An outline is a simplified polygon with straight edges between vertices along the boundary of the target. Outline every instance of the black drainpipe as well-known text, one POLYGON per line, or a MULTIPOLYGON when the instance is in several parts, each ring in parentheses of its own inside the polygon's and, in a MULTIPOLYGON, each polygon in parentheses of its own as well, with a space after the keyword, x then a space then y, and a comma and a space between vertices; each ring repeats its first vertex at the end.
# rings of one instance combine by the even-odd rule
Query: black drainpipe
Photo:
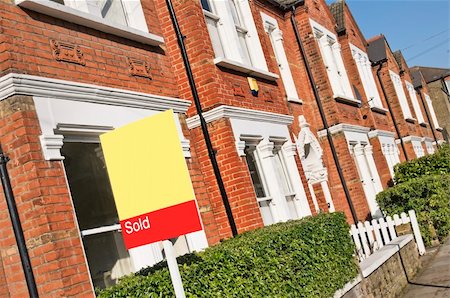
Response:
POLYGON ((29 294, 31 298, 35 298, 39 297, 34 276, 32 269, 24 235, 12 189, 10 179, 7 168, 7 163, 10 159, 4 154, 0 144, 0 167, 1 181, 7 204, 8 210, 10 216, 15 237, 21 261, 22 266, 24 273, 29 294))
POLYGON ((168 8, 175 31, 177 36, 177 40, 179 45, 189 82, 189 83, 199 119, 207 148, 209 157, 214 171, 215 176, 221 195, 233 237, 239 234, 238 233, 237 229, 227 194, 224 185, 219 168, 216 158, 216 154, 213 148, 206 122, 203 116, 202 109, 198 93, 196 88, 194 79, 187 53, 184 42, 185 36, 182 35, 171 0, 166 0, 166 4, 168 8))
POLYGON ((440 148, 440 146, 434 130, 434 125, 426 107, 424 99, 421 92, 420 87, 416 87, 418 88, 415 88, 418 93, 423 105, 424 109, 428 122, 430 125, 434 140, 435 140, 437 148, 440 148))
POLYGON ((326 131, 328 141, 330 145, 333 157, 346 198, 348 204, 351 212, 354 223, 357 225, 358 219, 346 182, 338 157, 337 153, 327 120, 312 73, 300 36, 295 18, 295 9, 296 11, 295 5, 290 8, 292 9, 291 20, 294 30, 297 42, 299 46, 302 57, 304 61, 310 83, 313 89, 314 95, 324 127, 326 131))
POLYGON ((409 160, 403 140, 399 129, 391 106, 384 87, 380 73, 383 63, 386 62, 386 58, 373 64, 373 66, 379 65, 377 66, 379 66, 377 70, 377 77, 381 87, 384 96, 386 100, 387 106, 388 104, 388 109, 390 113, 397 135, 400 141, 403 152, 407 161, 409 160))

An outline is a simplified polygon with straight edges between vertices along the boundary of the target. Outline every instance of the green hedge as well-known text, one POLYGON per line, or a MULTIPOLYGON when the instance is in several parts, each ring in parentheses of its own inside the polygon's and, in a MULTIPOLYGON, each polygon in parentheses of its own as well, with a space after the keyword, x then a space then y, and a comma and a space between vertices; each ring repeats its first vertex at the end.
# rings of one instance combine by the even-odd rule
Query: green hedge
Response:
MULTIPOLYGON (((349 235, 349 227, 342 213, 332 213, 274 225, 246 233, 200 252, 177 258, 187 297, 331 297, 335 291, 341 288, 357 275, 357 266, 353 257, 354 247, 349 235)), ((159 263, 153 267, 144 269, 133 275, 124 278, 115 286, 98 292, 98 297, 173 297, 174 295, 166 263, 159 263)))
POLYGON ((433 234, 436 233, 439 240, 443 240, 450 233, 450 175, 436 175, 419 177, 400 184, 398 184, 381 192, 377 196, 377 201, 381 209, 389 215, 399 214, 402 212, 407 212, 412 209, 416 211, 417 216, 423 238, 426 245, 430 245, 433 238, 433 234), (434 227, 435 233, 431 227, 434 227))
POLYGON ((412 179, 424 176, 439 174, 445 174, 450 173, 450 147, 446 145, 440 148, 435 154, 429 155, 416 159, 396 165, 395 170, 395 180, 396 184, 402 183, 412 179))

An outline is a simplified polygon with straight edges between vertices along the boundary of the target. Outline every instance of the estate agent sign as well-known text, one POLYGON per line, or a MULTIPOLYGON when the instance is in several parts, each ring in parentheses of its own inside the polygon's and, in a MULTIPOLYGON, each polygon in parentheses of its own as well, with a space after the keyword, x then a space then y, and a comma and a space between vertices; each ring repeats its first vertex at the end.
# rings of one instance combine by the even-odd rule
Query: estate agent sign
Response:
POLYGON ((119 217, 125 244, 128 249, 194 232, 202 229, 198 213, 194 194, 189 174, 181 146, 178 130, 175 123, 173 111, 169 110, 119 128, 100 136, 103 151, 119 217))

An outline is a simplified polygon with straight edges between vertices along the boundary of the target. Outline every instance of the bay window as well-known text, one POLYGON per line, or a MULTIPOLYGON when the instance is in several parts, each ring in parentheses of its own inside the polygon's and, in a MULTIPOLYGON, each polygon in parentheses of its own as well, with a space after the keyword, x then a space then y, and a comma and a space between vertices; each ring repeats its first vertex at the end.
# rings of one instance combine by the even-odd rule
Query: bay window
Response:
MULTIPOLYGON (((298 210, 297 193, 290 172, 294 166, 298 172, 294 159, 290 160, 284 145, 286 140, 277 139, 268 141, 261 138, 249 137, 241 137, 241 140, 245 141, 245 147, 244 151, 246 160, 262 218, 265 225, 269 225, 277 222, 300 218, 302 213, 298 210)), ((295 154, 295 146, 293 146, 293 151, 295 154)))
POLYGON ((373 156, 372 146, 367 143, 359 142, 350 142, 351 152, 354 158, 356 165, 363 187, 364 192, 366 196, 371 214, 375 217, 382 216, 381 211, 376 201, 376 194, 383 190, 380 178, 379 177, 376 166, 373 156))

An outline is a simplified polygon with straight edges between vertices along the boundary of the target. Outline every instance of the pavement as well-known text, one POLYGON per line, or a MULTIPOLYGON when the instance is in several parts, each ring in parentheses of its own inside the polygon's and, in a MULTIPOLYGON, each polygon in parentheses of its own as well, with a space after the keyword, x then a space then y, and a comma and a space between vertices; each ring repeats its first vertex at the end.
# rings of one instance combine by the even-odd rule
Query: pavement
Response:
POLYGON ((405 289, 400 297, 407 298, 450 298, 450 237, 445 243, 435 248, 427 249, 427 253, 422 258, 422 262, 423 266, 421 271, 412 279, 405 289))

